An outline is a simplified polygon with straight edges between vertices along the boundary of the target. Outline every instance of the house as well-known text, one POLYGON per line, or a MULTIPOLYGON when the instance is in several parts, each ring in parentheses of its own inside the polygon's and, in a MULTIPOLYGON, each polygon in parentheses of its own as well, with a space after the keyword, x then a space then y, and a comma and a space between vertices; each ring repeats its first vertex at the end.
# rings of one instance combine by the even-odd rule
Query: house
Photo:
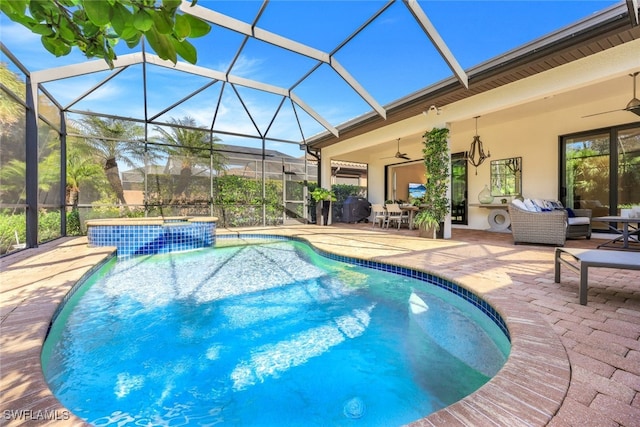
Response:
POLYGON ((403 171, 420 164, 422 134, 434 127, 448 127, 450 131, 450 147, 453 161, 463 159, 475 136, 479 135, 490 158, 476 168, 468 164, 464 178, 465 201, 468 215, 459 227, 487 229, 487 212, 479 207, 477 197, 484 187, 491 184, 491 161, 521 157, 522 195, 526 197, 557 199, 571 207, 597 207, 599 214, 617 213, 621 207, 640 202, 640 109, 626 107, 640 104, 636 90, 640 69, 640 28, 635 11, 628 2, 608 9, 468 70, 469 88, 464 87, 453 77, 410 95, 388 106, 386 120, 372 113, 355 119, 339 127, 340 136, 336 137, 327 132, 308 141, 309 148, 318 152, 322 160, 321 175, 328 178, 332 161, 355 161, 368 163, 369 198, 373 202, 383 202, 408 183, 395 180, 403 171), (590 168, 595 158, 602 169, 588 177, 575 175, 580 171, 590 168), (393 158, 395 150, 407 153, 409 160, 393 158), (589 149, 589 159, 579 152, 589 149), (400 137, 401 150, 395 145, 400 137))
MULTIPOLYGON (((303 58, 301 77, 293 83, 276 85, 244 78, 231 67, 227 71, 162 60, 151 52, 133 52, 117 56, 112 70, 104 61, 88 61, 28 72, 2 43, 2 50, 30 80, 27 98, 12 93, 12 98, 24 104, 29 118, 24 137, 19 133, 2 144, 20 153, 21 147, 28 147, 25 164, 28 171, 37 166, 38 126, 49 126, 61 140, 65 133, 57 118, 38 121, 41 95, 62 108, 58 113, 73 116, 94 115, 162 127, 173 127, 172 117, 197 112, 204 122, 196 128, 217 136, 241 157, 245 146, 253 147, 252 159, 241 158, 229 171, 258 179, 271 178, 271 172, 292 178, 294 173, 302 177, 282 159, 273 163, 269 153, 287 144, 298 154, 317 158, 320 185, 329 187, 343 170, 334 164, 366 164, 367 197, 372 203, 401 198, 409 183, 420 184, 421 136, 434 127, 448 126, 455 180, 450 192, 456 207, 455 227, 487 229, 486 213, 476 200, 486 184, 493 189, 501 187, 491 173, 493 161, 517 160, 521 167, 517 187, 524 197, 560 199, 567 206, 593 208, 594 214, 617 213, 621 208, 638 203, 638 117, 628 105, 636 102, 635 84, 640 70, 640 32, 637 1, 627 0, 616 3, 577 22, 468 69, 451 66, 455 74, 382 107, 333 55, 356 37, 347 36, 328 50, 316 49, 280 34, 252 30, 249 24, 240 26, 203 6, 184 9, 237 36, 275 46, 288 60, 272 61, 289 70, 293 61, 303 58), (316 111, 296 89, 316 77, 313 71, 323 68, 353 92, 338 95, 356 97, 371 111, 336 126, 316 111), (101 94, 115 95, 119 101, 117 84, 138 78, 140 83, 126 100, 129 111, 116 102, 103 102, 101 94), (476 168, 466 161, 472 142, 481 141, 490 157, 476 168), (55 100, 56 94, 70 97, 66 87, 89 87, 63 106, 55 100), (97 104, 106 111, 92 112, 90 107, 97 104), (99 80, 96 73, 103 73, 110 77, 99 80), (319 67, 307 67, 309 59, 319 67)), ((426 29, 420 4, 408 2, 387 2, 365 22, 370 25, 385 13, 410 21, 421 44, 417 48, 443 52, 443 48, 426 29)), ((37 242, 37 198, 27 197, 26 221, 30 246, 37 242)), ((346 105, 323 85, 318 90, 325 104, 339 109, 346 105)), ((232 65, 248 46, 236 40, 236 49, 224 52, 232 65)), ((497 202, 514 197, 513 191, 496 193, 497 202)), ((28 194, 35 194, 36 180, 27 181, 28 194)), ((446 53, 437 59, 452 64, 456 60, 446 53)), ((305 178, 313 175, 311 162, 302 162, 307 168, 305 178)), ((365 168, 361 167, 357 175, 361 183, 365 168)), ((385 78, 374 81, 384 86, 385 78)), ((448 220, 445 235, 451 231, 448 220)), ((267 48, 265 56, 275 53, 267 48)), ((210 179, 217 171, 209 170, 210 179)), ((407 40, 394 40, 402 45, 407 40)))

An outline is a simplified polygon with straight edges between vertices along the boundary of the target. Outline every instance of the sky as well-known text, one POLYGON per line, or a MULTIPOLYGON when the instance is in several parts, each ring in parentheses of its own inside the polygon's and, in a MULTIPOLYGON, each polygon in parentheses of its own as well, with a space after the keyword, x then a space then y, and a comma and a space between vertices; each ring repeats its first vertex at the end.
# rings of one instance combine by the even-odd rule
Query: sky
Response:
MULTIPOLYGON (((393 3, 347 43, 342 43, 382 8, 387 2, 358 0, 326 1, 272 0, 258 19, 257 27, 333 55, 334 59, 351 75, 378 104, 383 106, 454 75, 401 0, 393 3)), ((209 79, 164 68, 152 66, 147 68, 147 116, 166 122, 171 118, 194 117, 199 125, 209 129, 215 118, 214 131, 218 130, 224 143, 261 147, 261 139, 234 136, 240 134, 268 137, 267 147, 296 156, 302 155, 298 143, 325 130, 316 120, 287 101, 280 107, 281 97, 240 86, 225 87, 219 82, 203 90, 209 79), (198 94, 163 114, 164 110, 200 89, 198 94)), ((479 64, 591 15, 621 1, 571 0, 556 1, 476 0, 422 0, 418 2, 461 67, 466 71, 479 64)), ((254 39, 248 40, 235 64, 229 67, 244 39, 242 35, 214 25, 211 32, 206 38, 192 40, 198 51, 197 65, 290 90, 334 127, 371 111, 371 107, 327 64, 320 65, 304 81, 299 80, 318 65, 317 61, 254 39)), ((127 69, 82 100, 76 100, 112 73, 108 71, 44 84, 46 88, 63 106, 139 118, 144 118, 142 66, 127 69)), ((56 58, 43 48, 38 37, 0 14, 0 40, 29 71, 38 71, 88 61, 76 48, 69 56, 56 58)), ((199 0, 198 5, 251 24, 260 11, 261 1, 229 1, 199 0)), ((131 51, 121 42, 116 51, 119 56, 141 51, 141 45, 131 51)))

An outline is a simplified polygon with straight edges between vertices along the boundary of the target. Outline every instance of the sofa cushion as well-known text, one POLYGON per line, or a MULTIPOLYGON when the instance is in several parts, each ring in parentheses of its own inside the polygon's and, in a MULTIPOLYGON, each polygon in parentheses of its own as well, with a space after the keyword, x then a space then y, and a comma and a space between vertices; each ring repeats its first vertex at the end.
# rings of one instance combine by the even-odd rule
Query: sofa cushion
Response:
POLYGON ((590 223, 590 218, 588 217, 569 217, 568 220, 568 224, 571 225, 589 225, 590 223))

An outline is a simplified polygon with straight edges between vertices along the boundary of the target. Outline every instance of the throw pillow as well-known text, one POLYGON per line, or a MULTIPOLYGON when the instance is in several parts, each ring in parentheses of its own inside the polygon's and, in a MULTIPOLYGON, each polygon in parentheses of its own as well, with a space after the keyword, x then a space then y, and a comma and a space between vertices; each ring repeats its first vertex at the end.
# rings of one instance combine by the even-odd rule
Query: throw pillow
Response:
POLYGON ((538 209, 535 204, 531 199, 525 199, 524 202, 526 209, 527 210, 531 212, 538 212, 538 209))
POLYGON ((547 201, 549 206, 552 210, 559 210, 564 209, 564 208, 561 202, 556 200, 549 200, 547 201))
POLYGON ((548 207, 547 202, 546 200, 542 199, 532 199, 533 202, 536 207, 537 212, 547 211, 551 211, 552 209, 548 207))
POLYGON ((523 201, 518 199, 514 199, 511 203, 518 208, 526 211, 528 209, 525 205, 523 201))

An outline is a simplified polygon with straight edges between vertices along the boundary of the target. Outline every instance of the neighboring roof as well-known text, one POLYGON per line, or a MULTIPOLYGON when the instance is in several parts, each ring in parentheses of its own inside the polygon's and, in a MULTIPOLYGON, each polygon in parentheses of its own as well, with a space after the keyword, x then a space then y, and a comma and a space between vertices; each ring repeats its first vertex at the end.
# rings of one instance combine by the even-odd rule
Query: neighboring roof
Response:
MULTIPOLYGON (((231 157, 234 159, 261 160, 263 156, 263 152, 262 148, 248 147, 224 144, 216 144, 214 151, 222 153, 225 156, 231 157)), ((287 154, 277 151, 278 150, 264 149, 264 155, 266 159, 272 158, 272 159, 286 159, 287 162, 304 161, 287 154)))
POLYGON ((331 163, 332 168, 350 169, 357 170, 367 170, 368 166, 366 163, 351 162, 338 160, 332 160, 331 163))
POLYGON ((387 113, 386 120, 372 113, 365 114, 337 127, 339 131, 339 138, 329 133, 323 133, 307 140, 307 144, 314 150, 320 149, 425 112, 432 106, 439 108, 461 100, 534 75, 565 64, 640 38, 640 28, 636 14, 629 14, 634 2, 629 0, 625 3, 615 5, 560 30, 526 44, 468 70, 469 88, 462 87, 455 78, 449 78, 416 92, 385 106, 387 113))

